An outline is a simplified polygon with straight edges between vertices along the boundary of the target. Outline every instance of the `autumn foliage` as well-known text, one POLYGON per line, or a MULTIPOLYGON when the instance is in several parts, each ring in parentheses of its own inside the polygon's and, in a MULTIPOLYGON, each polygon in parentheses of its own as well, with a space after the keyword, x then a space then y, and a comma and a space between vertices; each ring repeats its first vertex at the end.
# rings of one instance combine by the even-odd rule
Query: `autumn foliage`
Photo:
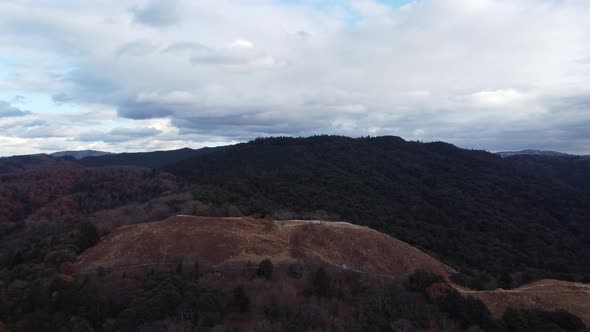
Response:
POLYGON ((438 283, 434 283, 427 288, 426 287, 425 293, 429 299, 433 302, 435 302, 440 299, 448 295, 452 290, 451 286, 444 282, 436 282, 438 283))
POLYGON ((128 204, 132 202, 145 201, 158 196, 165 192, 174 191, 179 188, 176 178, 171 175, 145 169, 129 167, 105 168, 88 168, 66 161, 60 161, 47 167, 7 174, 0 176, 0 223, 9 222, 23 222, 57 221, 72 222, 79 221, 82 217, 101 210, 109 209, 128 204))

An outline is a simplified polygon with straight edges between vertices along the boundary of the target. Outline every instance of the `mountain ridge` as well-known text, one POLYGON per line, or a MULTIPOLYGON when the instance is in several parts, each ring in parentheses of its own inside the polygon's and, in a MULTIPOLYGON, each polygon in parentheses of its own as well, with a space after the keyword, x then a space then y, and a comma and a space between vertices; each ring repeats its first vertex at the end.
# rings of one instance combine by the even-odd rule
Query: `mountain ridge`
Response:
POLYGON ((578 155, 566 153, 555 151, 547 150, 525 149, 526 150, 514 151, 507 151, 495 152, 502 157, 508 157, 518 155, 529 155, 540 156, 563 157, 573 157, 578 155))
POLYGON ((111 155, 115 153, 95 150, 67 150, 65 151, 60 151, 48 154, 50 155, 50 156, 59 158, 62 157, 72 157, 77 160, 82 159, 86 157, 94 157, 106 155, 111 155))

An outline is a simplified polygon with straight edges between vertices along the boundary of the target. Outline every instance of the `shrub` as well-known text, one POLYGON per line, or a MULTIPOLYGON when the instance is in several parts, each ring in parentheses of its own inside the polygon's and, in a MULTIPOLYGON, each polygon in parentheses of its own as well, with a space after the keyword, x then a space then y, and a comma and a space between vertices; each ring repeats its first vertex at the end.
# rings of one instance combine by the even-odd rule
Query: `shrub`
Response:
POLYGON ((586 329, 585 324, 576 316, 566 311, 561 310, 557 311, 548 311, 533 309, 520 309, 508 308, 502 316, 502 319, 507 331, 511 332, 538 331, 546 331, 550 330, 550 326, 553 330, 576 331, 581 331, 586 329))
POLYGON ((81 252, 93 246, 98 243, 100 239, 98 231, 96 227, 91 222, 85 221, 80 223, 80 227, 77 242, 78 248, 81 252))
POLYGON ((304 273, 304 266, 301 264, 290 264, 288 268, 288 275, 293 278, 298 279, 302 278, 304 273))
POLYGON ((452 290, 451 285, 450 287, 447 283, 441 282, 436 282, 438 283, 434 283, 428 287, 425 291, 425 293, 430 300, 430 301, 435 302, 444 297, 448 295, 452 290))
POLYGON ((441 311, 448 313, 451 318, 462 323, 464 327, 475 325, 487 328, 494 326, 494 322, 488 309, 482 301, 470 296, 464 297, 458 292, 453 290, 448 293, 448 295, 439 299, 437 303, 441 311))
POLYGON ((99 266, 98 268, 97 266, 96 272, 99 277, 104 277, 106 274, 105 268, 103 266, 99 266))
POLYGON ((313 290, 315 295, 319 297, 328 297, 330 292, 330 279, 328 274, 326 270, 321 266, 316 272, 313 279, 313 290))
POLYGON ((418 269, 409 277, 408 282, 408 289, 412 291, 417 291, 424 292, 426 288, 427 288, 434 283, 440 282, 444 280, 442 276, 420 269, 418 269))
POLYGON ((264 226, 263 228, 265 232, 272 232, 277 227, 275 221, 271 220, 265 220, 264 222, 264 226))
POLYGON ((257 274, 259 277, 263 277, 268 280, 272 279, 273 267, 274 267, 272 261, 269 259, 264 259, 259 263, 258 267, 257 274))
POLYGON ((498 279, 498 286, 504 289, 510 289, 512 286, 512 281, 513 283, 512 277, 509 272, 503 272, 498 279))
POLYGON ((238 309, 241 312, 249 312, 250 300, 245 291, 245 289, 243 285, 241 285, 233 289, 233 300, 234 304, 238 309))
POLYGON ((68 261, 68 262, 61 263, 58 269, 59 273, 66 275, 73 275, 74 273, 74 265, 73 263, 68 261))

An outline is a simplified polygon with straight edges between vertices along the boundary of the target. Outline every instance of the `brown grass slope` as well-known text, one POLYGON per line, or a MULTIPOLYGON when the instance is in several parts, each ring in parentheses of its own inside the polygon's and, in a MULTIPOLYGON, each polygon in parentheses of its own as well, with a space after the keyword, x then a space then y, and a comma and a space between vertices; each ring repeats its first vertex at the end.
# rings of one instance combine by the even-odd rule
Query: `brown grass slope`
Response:
POLYGON ((473 296, 483 301, 488 307, 494 316, 500 317, 508 307, 535 309, 555 310, 559 309, 566 310, 576 315, 582 319, 588 327, 590 324, 590 285, 585 284, 555 280, 540 280, 524 286, 510 290, 478 291, 460 290, 465 294, 473 296))
MULTIPOLYGON (((365 227, 342 222, 294 221, 281 222, 260 220, 252 218, 220 218, 185 216, 177 216, 160 221, 124 226, 115 229, 96 246, 83 253, 76 264, 77 273, 94 273, 99 266, 112 270, 132 271, 138 268, 142 270, 152 267, 173 266, 174 259, 180 257, 196 260, 200 263, 220 270, 250 261, 256 263, 268 257, 276 264, 307 261, 311 260, 361 274, 369 274, 386 278, 403 278, 417 269, 424 269, 447 277, 456 271, 416 248, 389 236, 365 227)), ((511 290, 473 291, 454 285, 462 293, 481 299, 495 316, 499 318, 508 307, 545 309, 549 310, 564 309, 580 317, 586 324, 590 326, 590 285, 553 280, 542 280, 511 290)))
POLYGON ((420 268, 446 276, 454 272, 451 268, 413 247, 396 239, 368 228, 340 222, 318 222, 300 221, 278 222, 265 221, 252 218, 216 218, 185 216, 177 216, 160 221, 120 227, 116 229, 107 236, 96 246, 83 253, 77 263, 78 271, 94 271, 100 266, 109 269, 124 269, 133 267, 166 264, 176 257, 193 258, 208 265, 217 266, 239 262, 257 262, 268 257, 276 264, 307 260, 318 260, 329 265, 336 265, 348 270, 391 277, 404 276, 420 268))

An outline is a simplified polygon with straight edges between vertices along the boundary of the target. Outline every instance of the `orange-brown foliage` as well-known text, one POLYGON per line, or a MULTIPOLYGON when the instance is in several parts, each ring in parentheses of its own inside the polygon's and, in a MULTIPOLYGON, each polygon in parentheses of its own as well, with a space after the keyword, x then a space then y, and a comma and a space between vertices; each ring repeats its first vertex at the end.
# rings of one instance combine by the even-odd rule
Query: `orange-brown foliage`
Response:
POLYGON ((74 273, 74 264, 71 262, 65 262, 60 265, 58 270, 59 272, 60 273, 64 275, 73 275, 74 273))
POLYGON ((10 332, 9 328, 1 321, 0 322, 0 332, 10 332))
POLYGON ((435 283, 430 286, 425 290, 426 294, 431 301, 435 301, 447 295, 448 295, 451 290, 451 288, 447 283, 441 282, 437 282, 439 283, 435 283))

